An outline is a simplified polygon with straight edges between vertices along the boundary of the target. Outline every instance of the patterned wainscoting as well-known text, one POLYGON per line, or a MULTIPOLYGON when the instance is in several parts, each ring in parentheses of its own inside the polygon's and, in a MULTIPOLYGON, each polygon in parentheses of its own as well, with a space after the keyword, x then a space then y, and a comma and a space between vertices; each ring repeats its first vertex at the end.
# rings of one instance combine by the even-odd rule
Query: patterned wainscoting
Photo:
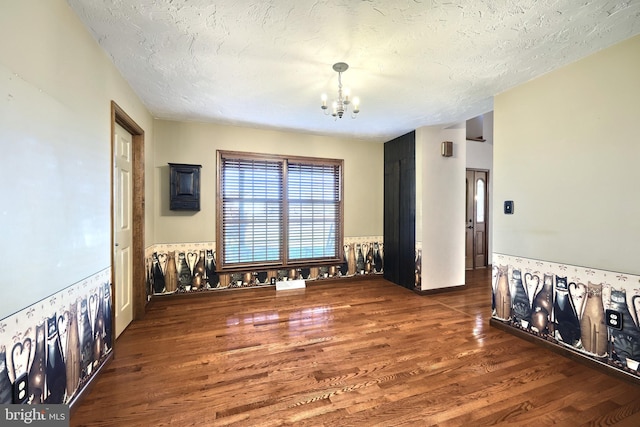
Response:
POLYGON ((382 236, 368 237, 345 238, 343 262, 336 265, 331 265, 272 270, 254 270, 221 274, 216 271, 217 261, 214 242, 165 244, 157 244, 147 248, 145 256, 146 262, 147 295, 155 295, 262 286, 272 286, 271 279, 278 281, 295 279, 316 280, 382 273, 384 264, 383 241, 382 236))
POLYGON ((0 321, 0 404, 18 403, 49 404, 71 403, 105 361, 112 349, 111 294, 111 269, 107 268, 55 294, 0 321), (26 387, 19 390, 18 384, 22 384, 26 387), (14 394, 14 382, 17 389, 14 394))
POLYGON ((421 276, 422 270, 421 272, 422 266, 422 246, 421 242, 416 242, 415 247, 415 269, 414 267, 415 278, 414 289, 417 291, 421 291, 421 276))
POLYGON ((640 358, 640 276, 493 253, 493 315, 494 319, 598 361, 616 369, 640 378, 639 366, 640 358))

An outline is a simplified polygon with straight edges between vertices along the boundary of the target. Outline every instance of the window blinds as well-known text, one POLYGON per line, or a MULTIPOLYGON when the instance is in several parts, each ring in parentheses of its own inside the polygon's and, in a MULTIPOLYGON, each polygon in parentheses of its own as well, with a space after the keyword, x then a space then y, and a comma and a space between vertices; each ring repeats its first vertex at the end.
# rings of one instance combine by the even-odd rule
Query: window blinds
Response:
POLYGON ((342 241, 342 160, 297 158, 292 158, 220 151, 218 166, 218 243, 218 261, 222 269, 250 265, 290 265, 298 263, 340 259, 341 255, 342 241))

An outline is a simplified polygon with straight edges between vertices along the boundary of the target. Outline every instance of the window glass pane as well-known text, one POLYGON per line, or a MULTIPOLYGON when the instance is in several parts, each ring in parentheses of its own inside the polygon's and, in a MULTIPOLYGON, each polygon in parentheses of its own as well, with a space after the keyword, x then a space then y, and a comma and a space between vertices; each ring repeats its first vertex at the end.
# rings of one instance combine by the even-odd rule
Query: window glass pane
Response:
POLYGON ((476 194, 476 223, 483 223, 485 220, 485 185, 484 180, 478 178, 477 183, 476 194))
MULTIPOLYGON (((466 179, 465 184, 465 211, 468 219, 469 218, 471 217, 470 212, 469 207, 470 209, 469 190, 469 184, 468 179, 466 179)), ((471 221, 471 219, 468 220, 471 221)))

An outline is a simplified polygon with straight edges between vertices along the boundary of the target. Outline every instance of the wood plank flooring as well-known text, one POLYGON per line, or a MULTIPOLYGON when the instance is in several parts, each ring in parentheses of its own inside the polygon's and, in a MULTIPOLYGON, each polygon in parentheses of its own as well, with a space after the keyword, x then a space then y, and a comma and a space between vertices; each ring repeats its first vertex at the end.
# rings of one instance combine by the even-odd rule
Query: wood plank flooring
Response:
POLYGON ((312 283, 304 290, 276 292, 274 288, 225 291, 195 297, 165 298, 152 304, 143 320, 133 323, 116 342, 116 357, 100 376, 72 416, 71 426, 278 426, 282 425, 319 426, 464 426, 504 425, 529 426, 559 425, 564 426, 597 425, 640 426, 640 387, 606 375, 490 326, 490 269, 467 273, 467 289, 426 296, 422 296, 380 279, 312 283))

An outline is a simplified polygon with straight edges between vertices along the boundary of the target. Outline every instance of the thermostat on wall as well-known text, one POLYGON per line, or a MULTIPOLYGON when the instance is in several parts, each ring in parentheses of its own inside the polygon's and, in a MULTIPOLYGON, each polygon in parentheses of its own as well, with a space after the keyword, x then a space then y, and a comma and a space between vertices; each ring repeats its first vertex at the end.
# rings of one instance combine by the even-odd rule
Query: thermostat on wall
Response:
POLYGON ((513 214, 514 206, 513 201, 509 200, 504 202, 504 214, 513 214))

